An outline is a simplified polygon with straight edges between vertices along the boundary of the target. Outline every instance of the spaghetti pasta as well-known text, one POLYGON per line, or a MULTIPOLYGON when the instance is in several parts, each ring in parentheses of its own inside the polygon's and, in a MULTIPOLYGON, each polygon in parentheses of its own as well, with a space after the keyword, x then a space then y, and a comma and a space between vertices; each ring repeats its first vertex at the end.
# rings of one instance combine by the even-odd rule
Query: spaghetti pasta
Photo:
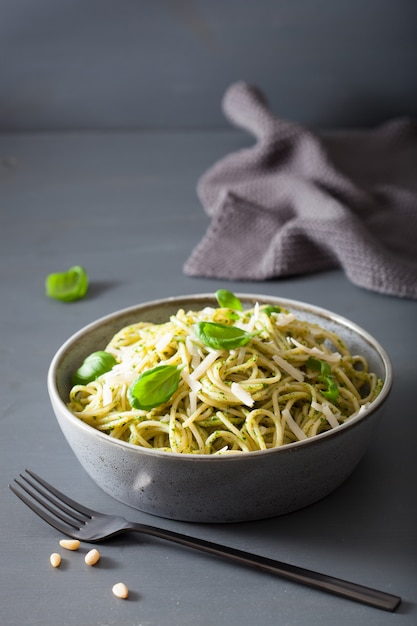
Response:
POLYGON ((138 322, 121 329, 111 340, 104 350, 116 358, 116 365, 87 384, 75 384, 70 391, 68 407, 73 414, 91 426, 113 437, 142 447, 183 454, 214 455, 266 450, 309 438, 338 426, 357 413, 375 399, 383 383, 369 368, 365 357, 352 355, 344 341, 335 333, 318 325, 299 319, 288 310, 257 304, 250 309, 238 310, 222 306, 205 308, 199 311, 180 310, 165 323, 138 322), (174 390, 168 400, 149 408, 135 408, 131 401, 132 386, 141 374, 162 366, 176 366, 179 372, 174 390), (204 331, 215 328, 217 347, 208 346, 198 328, 202 322, 204 331), (229 343, 220 341, 222 330, 237 329, 230 333, 229 343), (242 334, 244 341, 235 339, 242 334))

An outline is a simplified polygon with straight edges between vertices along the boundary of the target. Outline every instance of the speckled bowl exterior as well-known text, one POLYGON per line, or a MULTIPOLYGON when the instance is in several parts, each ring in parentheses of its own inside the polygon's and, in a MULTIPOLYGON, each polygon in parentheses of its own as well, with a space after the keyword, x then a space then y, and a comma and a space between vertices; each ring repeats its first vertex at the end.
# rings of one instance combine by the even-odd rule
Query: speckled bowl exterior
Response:
POLYGON ((181 308, 194 310, 217 305, 212 294, 200 294, 159 300, 131 307, 106 316, 86 326, 67 340, 52 359, 48 374, 48 392, 58 422, 66 439, 84 469, 103 490, 118 500, 139 510, 162 517, 192 522, 217 523, 248 521, 286 514, 311 504, 331 493, 350 475, 370 444, 392 385, 392 369, 388 356, 380 344, 364 330, 340 316, 320 308, 297 301, 259 295, 237 294, 246 307, 253 306, 256 302, 269 303, 287 308, 299 317, 331 329, 343 337, 353 353, 362 354, 368 359, 371 368, 385 381, 380 395, 365 412, 336 429, 306 440, 271 450, 222 456, 183 455, 146 449, 113 439, 87 425, 73 415, 66 407, 72 374, 87 355, 106 346, 111 337, 124 326, 139 321, 165 322, 181 308))

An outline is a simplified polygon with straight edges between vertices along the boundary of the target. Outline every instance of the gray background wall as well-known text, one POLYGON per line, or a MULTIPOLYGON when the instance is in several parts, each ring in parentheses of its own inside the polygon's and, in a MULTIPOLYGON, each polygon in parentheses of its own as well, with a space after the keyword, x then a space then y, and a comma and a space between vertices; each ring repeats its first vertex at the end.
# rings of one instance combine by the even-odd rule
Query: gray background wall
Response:
POLYGON ((178 128, 218 128, 230 126, 221 113, 220 102, 227 85, 239 79, 256 84, 264 90, 276 114, 306 124, 323 128, 373 125, 391 117, 417 114, 417 0, 67 0, 0 0, 0 130, 40 130, 178 128))

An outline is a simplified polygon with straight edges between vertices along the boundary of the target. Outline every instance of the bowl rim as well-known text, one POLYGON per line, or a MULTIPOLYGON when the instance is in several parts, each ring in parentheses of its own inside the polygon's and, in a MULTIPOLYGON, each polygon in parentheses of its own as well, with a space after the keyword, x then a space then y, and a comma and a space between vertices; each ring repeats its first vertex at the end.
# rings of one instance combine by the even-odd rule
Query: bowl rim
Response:
POLYGON ((385 372, 383 386, 377 398, 359 414, 349 419, 338 427, 303 440, 285 444, 279 447, 248 452, 235 451, 222 455, 205 455, 173 452, 143 447, 111 437, 107 434, 94 428, 75 416, 68 408, 58 392, 56 374, 60 363, 67 350, 82 337, 109 321, 127 316, 137 310, 144 311, 159 306, 184 302, 197 304, 207 300, 216 301, 214 292, 187 294, 156 299, 122 308, 106 314, 85 325, 68 337, 55 353, 50 363, 47 374, 47 390, 54 409, 57 405, 67 420, 78 428, 112 445, 118 445, 141 454, 159 457, 166 459, 181 459, 185 461, 203 462, 248 460, 280 453, 291 452, 316 445, 330 438, 336 437, 344 431, 354 428, 374 413, 386 400, 392 389, 393 373, 391 361, 385 349, 375 337, 362 327, 345 317, 328 309, 302 301, 283 297, 255 293, 235 292, 235 294, 243 303, 260 302, 279 304, 286 308, 293 308, 299 311, 314 315, 343 326, 362 338, 378 355, 382 362, 385 372))

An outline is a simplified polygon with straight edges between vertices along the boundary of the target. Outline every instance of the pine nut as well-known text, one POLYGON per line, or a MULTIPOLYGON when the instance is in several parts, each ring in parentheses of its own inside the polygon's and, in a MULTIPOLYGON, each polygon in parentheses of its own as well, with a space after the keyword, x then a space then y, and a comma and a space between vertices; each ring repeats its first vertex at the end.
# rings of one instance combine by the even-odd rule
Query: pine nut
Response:
POLYGON ((87 565, 94 566, 100 559, 100 552, 96 549, 91 549, 85 556, 85 562, 87 565))
POLYGON ((77 551, 80 546, 80 541, 75 539, 70 540, 66 539, 63 539, 59 541, 59 545, 64 548, 70 550, 75 551, 76 549, 77 551))
POLYGON ((50 561, 51 565, 55 568, 59 567, 61 563, 61 555, 58 553, 52 553, 50 556, 50 561))
POLYGON ((119 598, 124 599, 128 598, 128 589, 124 583, 120 582, 113 586, 112 591, 115 596, 119 598))

